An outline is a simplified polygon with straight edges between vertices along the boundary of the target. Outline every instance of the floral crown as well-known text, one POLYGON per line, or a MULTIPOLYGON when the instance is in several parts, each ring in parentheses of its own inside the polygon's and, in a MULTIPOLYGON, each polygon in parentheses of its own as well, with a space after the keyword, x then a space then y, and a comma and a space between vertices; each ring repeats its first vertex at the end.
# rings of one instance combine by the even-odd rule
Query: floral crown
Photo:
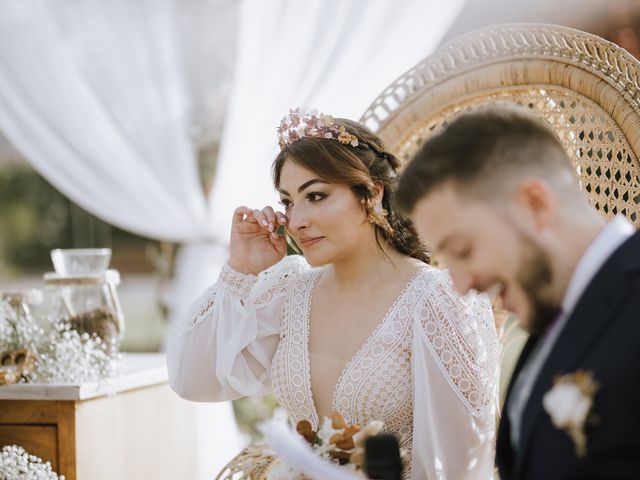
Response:
POLYGON ((356 136, 346 131, 345 127, 338 124, 333 117, 320 113, 314 109, 305 109, 298 108, 290 110, 288 114, 282 119, 277 130, 279 143, 281 149, 305 137, 314 137, 338 140, 341 144, 350 145, 354 147, 358 147, 358 140, 356 136))

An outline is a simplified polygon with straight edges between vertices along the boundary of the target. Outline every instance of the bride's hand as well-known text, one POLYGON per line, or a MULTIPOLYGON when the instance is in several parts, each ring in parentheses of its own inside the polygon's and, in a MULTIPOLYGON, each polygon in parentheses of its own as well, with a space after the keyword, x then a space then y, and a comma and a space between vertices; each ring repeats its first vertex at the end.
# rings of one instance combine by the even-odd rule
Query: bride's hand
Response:
POLYGON ((286 216, 280 212, 276 212, 268 206, 259 211, 242 206, 237 208, 234 213, 231 232, 229 266, 238 272, 256 275, 280 261, 286 255, 286 241, 284 237, 280 237, 276 232, 278 228, 286 223, 286 216))

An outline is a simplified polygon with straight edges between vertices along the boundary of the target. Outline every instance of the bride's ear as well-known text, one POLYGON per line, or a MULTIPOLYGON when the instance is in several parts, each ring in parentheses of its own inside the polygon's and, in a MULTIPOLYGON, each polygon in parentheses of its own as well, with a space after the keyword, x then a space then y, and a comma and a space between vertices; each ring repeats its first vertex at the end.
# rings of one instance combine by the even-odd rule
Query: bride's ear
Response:
POLYGON ((384 186, 382 182, 376 182, 374 185, 374 190, 372 198, 372 204, 374 205, 378 204, 383 201, 382 200, 384 195, 384 186))

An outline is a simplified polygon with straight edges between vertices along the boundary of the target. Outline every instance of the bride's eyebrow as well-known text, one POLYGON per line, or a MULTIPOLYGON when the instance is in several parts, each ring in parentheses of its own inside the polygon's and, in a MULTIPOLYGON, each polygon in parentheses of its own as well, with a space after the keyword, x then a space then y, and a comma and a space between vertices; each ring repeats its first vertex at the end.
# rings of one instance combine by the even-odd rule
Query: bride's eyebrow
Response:
MULTIPOLYGON (((316 183, 328 184, 329 183, 325 181, 317 178, 314 178, 304 183, 299 187, 298 188, 298 193, 302 192, 303 190, 316 183)), ((290 195, 287 191, 283 189, 278 189, 281 194, 290 196, 290 195)))

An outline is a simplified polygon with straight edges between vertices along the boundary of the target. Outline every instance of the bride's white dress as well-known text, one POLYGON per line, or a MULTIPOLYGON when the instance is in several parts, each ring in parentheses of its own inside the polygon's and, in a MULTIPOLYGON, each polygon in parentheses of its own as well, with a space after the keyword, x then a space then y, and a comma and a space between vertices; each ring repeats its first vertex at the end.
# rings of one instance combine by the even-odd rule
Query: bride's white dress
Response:
MULTIPOLYGON (((495 406, 499 348, 491 308, 486 296, 471 293, 462 297, 455 293, 447 272, 425 266, 412 279, 363 346, 346 365, 333 391, 333 406, 349 424, 366 424, 373 420, 383 420, 386 431, 396 434, 412 458, 405 476, 414 479, 491 479, 494 458, 495 406)), ((169 342, 168 363, 171 386, 181 395, 192 400, 213 401, 273 393, 295 423, 306 418, 318 429, 319 419, 312 394, 308 345, 309 319, 313 289, 323 269, 309 267, 301 256, 290 256, 257 276, 239 274, 225 265, 218 280, 193 305, 181 328, 169 342)))

